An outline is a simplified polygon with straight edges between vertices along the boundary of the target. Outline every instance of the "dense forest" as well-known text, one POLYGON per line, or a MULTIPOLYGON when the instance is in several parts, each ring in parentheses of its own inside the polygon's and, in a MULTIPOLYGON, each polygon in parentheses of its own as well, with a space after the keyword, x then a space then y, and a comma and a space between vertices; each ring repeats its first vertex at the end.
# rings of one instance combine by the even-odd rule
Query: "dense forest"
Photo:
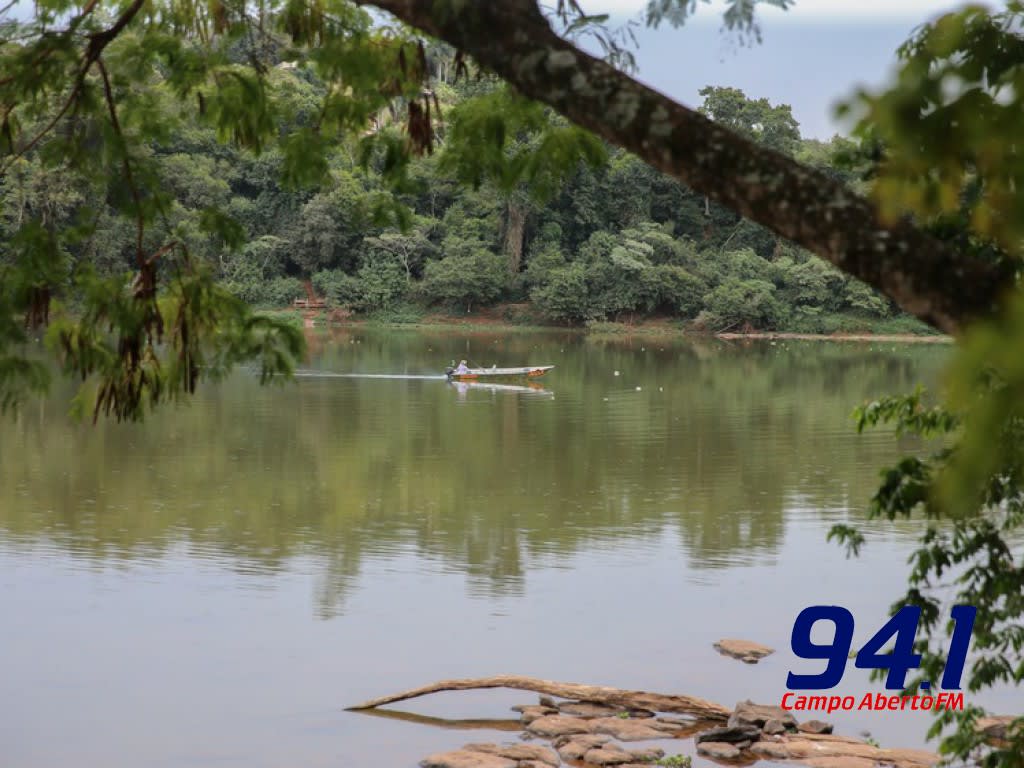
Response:
MULTIPOLYGON (((317 134, 302 129, 315 122, 325 87, 312 69, 285 61, 282 49, 268 81, 286 107, 279 110, 280 131, 296 134, 293 156, 277 147, 256 153, 229 141, 217 112, 228 108, 222 103, 149 144, 150 162, 171 201, 161 212, 165 228, 213 265, 222 284, 253 307, 286 308, 312 288, 340 318, 354 314, 393 322, 417 321, 427 310, 465 316, 500 304, 499 320, 577 325, 602 320, 631 322, 652 316, 675 319, 698 331, 780 330, 819 333, 865 330, 925 331, 924 325, 900 313, 892 302, 814 256, 694 192, 625 152, 609 147, 538 106, 523 107, 498 79, 465 72, 449 49, 437 45, 426 53, 434 87, 424 95, 425 110, 434 109, 428 152, 397 167, 380 140, 369 153, 359 140, 341 144, 315 178, 293 170, 294 159, 317 134), (531 162, 537 142, 548 142, 541 156, 558 156, 560 141, 575 143, 566 156, 589 158, 571 169, 532 169, 530 182, 495 183, 502 167, 511 167, 510 178, 523 178, 517 162, 531 162), (474 168, 445 150, 445 137, 461 130, 461 139, 481 146, 474 168)), ((128 273, 135 263, 134 224, 94 201, 129 192, 76 181, 37 152, 21 158, 0 181, 0 240, 9 243, 27 218, 57 231, 80 227, 85 236, 65 247, 69 269, 86 263, 103 274, 128 273)), ((709 86, 701 91, 703 113, 768 146, 857 185, 856 173, 837 159, 854 155, 852 143, 837 136, 829 143, 802 138, 789 106, 751 98, 735 88, 709 86)), ((370 134, 408 140, 396 117, 408 104, 370 116, 370 134)), ((152 101, 142 113, 155 123, 176 107, 168 83, 145 96, 152 101)), ((237 92, 238 108, 257 95, 242 89, 237 92)))

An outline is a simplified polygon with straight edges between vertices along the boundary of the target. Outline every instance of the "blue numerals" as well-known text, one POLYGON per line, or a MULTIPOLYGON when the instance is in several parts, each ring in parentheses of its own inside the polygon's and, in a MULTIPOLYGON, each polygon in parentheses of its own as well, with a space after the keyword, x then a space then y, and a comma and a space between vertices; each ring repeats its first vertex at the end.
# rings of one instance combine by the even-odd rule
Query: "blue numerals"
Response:
POLYGON ((787 679, 787 688, 815 690, 834 688, 840 682, 845 671, 847 659, 852 643, 854 628, 854 618, 850 610, 837 606, 809 606, 799 614, 793 627, 791 643, 793 652, 800 658, 813 659, 828 659, 828 664, 822 673, 815 675, 801 675, 790 672, 787 679), (811 630, 818 621, 831 621, 835 628, 833 642, 821 645, 813 643, 811 639, 811 630))
MULTIPOLYGON (((855 622, 849 610, 839 606, 809 606, 798 615, 792 630, 791 645, 794 654, 800 658, 828 661, 824 671, 817 674, 798 674, 790 671, 787 678, 787 688, 795 690, 820 690, 836 687, 844 675, 852 644, 855 622), (821 621, 832 623, 834 630, 832 641, 825 643, 814 643, 811 638, 813 627, 821 621)), ((921 608, 907 605, 900 609, 856 654, 855 666, 859 668, 888 670, 885 688, 903 690, 908 671, 920 667, 921 656, 913 652, 921 608), (891 644, 891 650, 883 652, 891 644)), ((953 608, 952 615, 955 624, 941 684, 944 690, 958 690, 976 616, 976 607, 961 605, 953 608)))

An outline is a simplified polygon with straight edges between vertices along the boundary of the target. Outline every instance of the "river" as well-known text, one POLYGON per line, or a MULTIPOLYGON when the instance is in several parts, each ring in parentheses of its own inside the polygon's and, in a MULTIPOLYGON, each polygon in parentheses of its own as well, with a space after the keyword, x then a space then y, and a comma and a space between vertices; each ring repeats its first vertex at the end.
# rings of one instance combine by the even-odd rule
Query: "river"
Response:
MULTIPOLYGON (((796 614, 808 604, 843 604, 854 613, 861 643, 879 628, 904 582, 915 525, 872 524, 865 554, 853 561, 824 539, 833 522, 860 520, 883 465, 918 447, 881 432, 856 435, 850 413, 863 399, 937 382, 951 349, 943 345, 598 338, 569 333, 395 332, 359 330, 314 335, 301 378, 265 388, 244 370, 202 390, 191 403, 159 410, 142 425, 76 424, 67 417, 67 393, 61 391, 5 420, 0 439, 0 763, 13 768, 174 766, 414 766, 426 753, 516 734, 454 729, 342 711, 349 704, 444 678, 510 673, 696 695, 731 705, 740 699, 779 702, 789 668, 816 663, 793 659, 788 638, 796 614), (482 365, 556 364, 554 372, 526 387, 455 386, 436 376, 450 359, 482 365), (720 637, 751 638, 780 650, 755 667, 719 656, 710 645, 720 637)), ((510 718, 509 705, 533 702, 534 695, 494 691, 451 693, 411 702, 400 709, 438 718, 510 718)), ((868 731, 885 746, 922 746, 929 716, 909 712, 833 714, 841 732, 868 731)), ((879 689, 850 664, 844 694, 879 689)))

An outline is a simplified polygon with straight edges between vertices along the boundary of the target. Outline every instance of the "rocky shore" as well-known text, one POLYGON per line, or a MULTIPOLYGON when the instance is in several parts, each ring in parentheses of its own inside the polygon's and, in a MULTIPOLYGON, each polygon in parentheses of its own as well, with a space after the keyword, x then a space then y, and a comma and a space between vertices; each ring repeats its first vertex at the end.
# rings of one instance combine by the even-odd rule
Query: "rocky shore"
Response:
POLYGON ((812 768, 931 768, 939 762, 939 756, 923 750, 885 749, 862 740, 834 735, 830 724, 815 720, 799 723, 792 714, 776 706, 755 704, 749 701, 738 703, 725 722, 661 715, 653 711, 585 701, 558 701, 548 696, 541 696, 538 704, 513 707, 519 713, 523 731, 518 744, 469 744, 455 751, 431 755, 420 763, 422 768, 557 768, 562 765, 637 768, 654 764, 685 766, 688 758, 667 757, 661 746, 631 746, 636 742, 694 738, 697 753, 723 765, 749 765, 761 759, 787 761, 812 768), (531 743, 542 740, 548 744, 531 743))

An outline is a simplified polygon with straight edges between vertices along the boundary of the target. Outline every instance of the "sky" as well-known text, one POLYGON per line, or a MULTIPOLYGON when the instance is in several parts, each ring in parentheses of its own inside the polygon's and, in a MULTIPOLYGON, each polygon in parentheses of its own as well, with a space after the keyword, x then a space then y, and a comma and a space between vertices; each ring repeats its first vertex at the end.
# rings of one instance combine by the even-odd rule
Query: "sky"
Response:
MULTIPOLYGON (((836 103, 853 97, 859 87, 877 88, 889 81, 895 65, 895 50, 919 24, 964 3, 935 0, 798 0, 787 12, 765 6, 758 13, 762 34, 762 44, 741 45, 721 28, 721 3, 699 4, 697 15, 679 30, 667 24, 656 30, 637 26, 639 79, 686 105, 697 106, 701 100, 697 92, 706 85, 740 87, 748 96, 790 105, 804 136, 827 139, 836 133, 847 134, 852 126, 833 117, 836 103)), ((618 23, 634 17, 646 6, 646 0, 582 0, 582 5, 588 13, 609 12, 618 23)))
MULTIPOLYGON (((758 11, 768 17, 780 17, 784 15, 795 20, 854 18, 864 19, 897 18, 920 20, 936 13, 956 7, 959 3, 939 0, 796 0, 786 12, 767 5, 761 5, 758 11)), ((582 0, 581 4, 588 13, 619 13, 628 14, 642 11, 647 5, 647 0, 582 0)), ((723 0, 702 1, 697 6, 702 15, 710 14, 725 7, 723 0)))

